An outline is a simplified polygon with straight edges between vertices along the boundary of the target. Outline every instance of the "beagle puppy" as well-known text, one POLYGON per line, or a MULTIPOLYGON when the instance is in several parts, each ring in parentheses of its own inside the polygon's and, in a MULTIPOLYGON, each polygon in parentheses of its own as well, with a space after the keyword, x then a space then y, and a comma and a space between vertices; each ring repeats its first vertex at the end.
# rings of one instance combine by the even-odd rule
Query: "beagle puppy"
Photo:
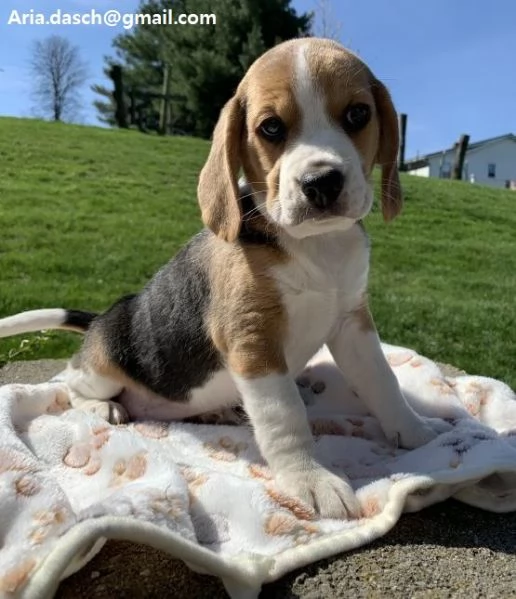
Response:
POLYGON ((333 41, 313 38, 288 40, 268 51, 253 64, 220 114, 207 161, 200 174, 198 197, 205 227, 137 294, 124 297, 101 315, 58 309, 29 311, 0 321, 0 337, 54 327, 86 332, 82 348, 69 364, 67 375, 73 406, 95 411, 112 422, 121 423, 127 416, 117 400, 129 396, 165 400, 174 418, 183 419, 243 402, 260 450, 273 472, 279 488, 316 508, 322 517, 342 518, 359 516, 359 504, 349 483, 317 463, 305 408, 294 378, 325 343, 347 380, 381 424, 387 438, 406 447, 420 446, 451 427, 444 421, 420 417, 408 405, 385 358, 367 303, 369 245, 361 221, 371 209, 373 198, 371 175, 375 163, 382 168, 381 204, 385 221, 398 215, 402 202, 397 170, 398 130, 396 114, 387 90, 359 58, 333 41), (239 171, 243 171, 248 185, 239 187, 239 171))

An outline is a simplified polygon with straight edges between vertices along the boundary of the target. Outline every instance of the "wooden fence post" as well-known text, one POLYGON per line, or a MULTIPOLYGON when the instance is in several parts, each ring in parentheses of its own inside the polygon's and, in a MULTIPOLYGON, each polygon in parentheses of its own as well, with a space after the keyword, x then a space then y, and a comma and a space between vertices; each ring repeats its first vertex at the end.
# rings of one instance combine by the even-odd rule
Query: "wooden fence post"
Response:
POLYGON ((452 178, 458 180, 462 180, 462 175, 465 157, 470 139, 469 135, 462 134, 456 147, 455 157, 452 172, 452 178))
POLYGON ((406 135, 407 119, 407 115, 403 113, 398 114, 399 138, 399 142, 398 165, 398 171, 405 171, 405 149, 406 135))

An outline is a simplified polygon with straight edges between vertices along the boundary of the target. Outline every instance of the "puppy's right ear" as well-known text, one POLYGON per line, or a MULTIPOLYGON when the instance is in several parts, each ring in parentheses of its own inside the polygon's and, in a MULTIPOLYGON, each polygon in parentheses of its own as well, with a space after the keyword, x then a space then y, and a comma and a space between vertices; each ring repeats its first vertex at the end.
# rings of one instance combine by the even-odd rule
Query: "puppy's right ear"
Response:
POLYGON ((238 175, 241 164, 240 154, 244 123, 244 111, 240 100, 234 96, 223 108, 214 131, 211 149, 207 160, 200 174, 198 189, 198 197, 203 223, 220 238, 229 242, 235 241, 239 235, 242 218, 238 189, 238 175))
POLYGON ((403 200, 401 187, 398 172, 397 159, 399 144, 399 136, 397 115, 389 93, 384 85, 380 81, 375 80, 372 87, 380 122, 380 136, 377 161, 381 166, 382 171, 381 178, 381 203, 384 220, 389 221, 393 219, 401 212, 403 200))

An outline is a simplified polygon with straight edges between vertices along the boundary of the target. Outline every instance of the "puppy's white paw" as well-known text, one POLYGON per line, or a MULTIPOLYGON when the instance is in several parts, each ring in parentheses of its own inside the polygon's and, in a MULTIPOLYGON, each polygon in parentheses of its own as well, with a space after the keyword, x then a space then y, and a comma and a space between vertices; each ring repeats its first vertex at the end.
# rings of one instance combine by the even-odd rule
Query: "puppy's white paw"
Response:
POLYGON ((409 423, 402 423, 402 426, 384 429, 384 432, 389 440, 397 446, 409 449, 413 449, 427 444, 440 435, 449 431, 453 428, 453 425, 439 418, 430 418, 419 416, 415 418, 411 419, 409 423))
POLYGON ((128 421, 128 415, 125 409, 117 402, 107 400, 103 401, 91 400, 87 400, 78 407, 82 410, 93 413, 103 419, 112 424, 122 424, 128 421))
POLYGON ((356 518, 360 517, 361 509, 357 498, 349 483, 317 464, 314 464, 310 469, 288 472, 282 472, 276 476, 275 481, 279 488, 288 495, 296 497, 313 508, 324 518, 333 518, 337 519, 356 518))

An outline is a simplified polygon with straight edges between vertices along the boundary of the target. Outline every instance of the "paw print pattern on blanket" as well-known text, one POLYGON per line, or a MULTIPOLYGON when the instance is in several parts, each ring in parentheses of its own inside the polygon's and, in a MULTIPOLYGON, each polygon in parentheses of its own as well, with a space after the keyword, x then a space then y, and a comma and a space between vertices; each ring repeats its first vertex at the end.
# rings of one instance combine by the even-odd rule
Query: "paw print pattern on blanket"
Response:
POLYGON ((36 474, 40 469, 26 454, 19 449, 14 447, 8 447, 4 448, 0 448, 0 475, 10 473, 26 475, 36 474))
POLYGON ((187 483, 190 506, 192 505, 199 493, 200 487, 206 483, 209 477, 205 474, 200 473, 196 473, 194 469, 185 467, 180 470, 182 475, 187 483))
POLYGON ((211 441, 204 444, 204 448, 206 449, 208 454, 212 459, 221 461, 232 462, 238 458, 240 453, 249 447, 247 442, 236 442, 232 440, 230 436, 224 436, 215 442, 211 441))
POLYGON ((66 522, 68 515, 65 509, 61 507, 56 507, 54 508, 39 510, 32 515, 32 520, 33 526, 32 531, 29 536, 31 542, 36 545, 40 544, 49 536, 53 534, 66 522))
POLYGON ((476 418, 480 417, 481 412, 485 406, 489 403, 491 391, 488 385, 483 385, 477 382, 470 382, 466 388, 466 398, 465 405, 469 413, 476 418))
POLYGON ((99 450, 108 442, 111 431, 108 426, 102 426, 93 428, 91 438, 87 441, 80 441, 73 444, 66 453, 63 459, 63 463, 71 468, 81 469, 83 473, 90 476, 96 474, 100 469, 102 465, 102 459, 99 450))
POLYGON ((46 412, 48 414, 59 414, 71 408, 70 398, 63 392, 61 393, 57 393, 54 401, 47 407, 46 412))
POLYGON ((18 496, 30 497, 38 493, 41 489, 41 483, 29 475, 23 475, 15 481, 15 491, 18 496))
POLYGON ((301 520, 313 520, 317 517, 314 509, 310 506, 305 504, 296 498, 288 496, 267 485, 266 490, 267 494, 279 508, 283 508, 291 512, 294 517, 301 520))
POLYGON ((382 508, 382 503, 378 495, 371 494, 361 500, 362 512, 362 518, 371 518, 377 515, 381 512, 382 508))
POLYGON ((408 401, 425 417, 447 417, 455 427, 419 449, 409 451, 389 445, 380 426, 349 387, 327 353, 320 352, 306 368, 309 385, 322 381, 307 408, 317 460, 338 474, 349 478, 361 505, 361 518, 345 521, 322 519, 312 508, 276 488, 273 475, 258 451, 249 425, 138 422, 119 426, 109 425, 92 414, 69 409, 66 380, 33 386, 17 385, 0 387, 0 593, 11 593, 13 599, 23 590, 30 590, 36 579, 46 581, 45 560, 50 557, 61 576, 71 561, 58 556, 85 555, 76 527, 87 527, 89 540, 111 534, 154 543, 181 558, 187 541, 190 561, 211 572, 230 567, 236 579, 262 581, 282 574, 310 561, 351 549, 385 534, 392 526, 392 514, 421 508, 452 496, 473 505, 495 511, 516 510, 516 396, 502 382, 475 376, 444 377, 435 363, 408 349, 386 345, 382 347, 408 401))
POLYGON ((143 436, 148 438, 155 439, 162 439, 167 437, 169 431, 166 423, 154 422, 144 422, 132 425, 132 430, 134 430, 143 436))
POLYGON ((110 483, 110 486, 117 486, 136 480, 144 475, 147 467, 147 461, 148 463, 146 452, 140 452, 127 459, 123 458, 118 460, 115 464, 113 470, 113 477, 110 483))
POLYGON ((313 524, 308 522, 303 522, 287 512, 273 512, 265 516, 264 529, 267 534, 271 536, 278 536, 289 537, 290 542, 295 546, 306 544, 322 532, 313 524))
POLYGON ((185 511, 185 502, 180 496, 159 492, 154 492, 148 494, 149 506, 154 512, 166 519, 175 519, 181 517, 185 511))
POLYGON ((11 595, 15 593, 22 587, 29 577, 30 574, 34 569, 37 563, 35 559, 31 558, 21 561, 21 563, 13 567, 3 575, 0 575, 0 592, 11 595))
POLYGON ((414 353, 401 351, 390 354, 386 356, 387 360, 391 367, 398 367, 410 362, 411 367, 416 368, 420 367, 423 363, 417 359, 414 353))
POLYGON ((248 465, 248 472, 249 476, 255 479, 260 479, 265 481, 269 481, 273 479, 273 477, 269 467, 263 464, 252 463, 248 465))
POLYGON ((453 395, 455 392, 452 385, 445 379, 437 378, 432 378, 429 383, 442 395, 453 395))

